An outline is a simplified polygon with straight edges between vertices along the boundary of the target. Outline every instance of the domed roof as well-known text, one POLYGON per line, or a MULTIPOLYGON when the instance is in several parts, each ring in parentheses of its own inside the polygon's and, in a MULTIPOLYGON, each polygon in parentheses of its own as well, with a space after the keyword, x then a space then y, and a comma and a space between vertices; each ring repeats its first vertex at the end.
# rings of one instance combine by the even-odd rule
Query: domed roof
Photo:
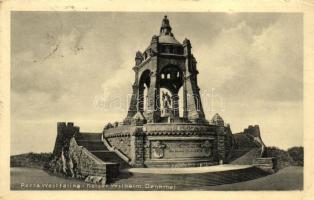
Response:
POLYGON ((176 40, 173 36, 169 35, 160 35, 159 38, 159 43, 171 44, 180 45, 182 44, 176 40))
POLYGON ((156 35, 153 36, 150 44, 146 49, 144 52, 144 53, 151 49, 152 45, 152 43, 156 42, 158 38, 158 43, 168 45, 183 46, 183 44, 182 44, 177 40, 176 39, 171 31, 172 31, 172 29, 170 25, 169 18, 168 20, 167 16, 164 16, 161 26, 159 35, 158 36, 156 35))

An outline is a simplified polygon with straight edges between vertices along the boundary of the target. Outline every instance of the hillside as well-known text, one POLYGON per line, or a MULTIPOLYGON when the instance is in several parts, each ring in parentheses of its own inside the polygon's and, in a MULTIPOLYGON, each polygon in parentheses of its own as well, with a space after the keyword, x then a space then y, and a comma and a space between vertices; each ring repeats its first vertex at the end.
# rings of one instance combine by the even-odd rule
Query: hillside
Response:
POLYGON ((28 153, 16 155, 11 156, 10 161, 10 167, 21 167, 32 168, 36 168, 40 169, 44 168, 45 163, 49 160, 52 154, 50 153, 34 153, 30 152, 32 153, 28 153))

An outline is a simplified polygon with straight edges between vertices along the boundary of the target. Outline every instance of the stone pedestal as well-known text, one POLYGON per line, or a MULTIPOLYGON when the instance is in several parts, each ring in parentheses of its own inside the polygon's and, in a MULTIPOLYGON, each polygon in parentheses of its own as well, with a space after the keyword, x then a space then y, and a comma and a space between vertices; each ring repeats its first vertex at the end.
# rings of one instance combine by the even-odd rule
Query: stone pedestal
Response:
POLYGON ((130 158, 132 167, 190 167, 216 165, 219 163, 219 158, 223 160, 224 151, 223 142, 217 144, 220 127, 214 126, 207 124, 177 123, 153 123, 149 124, 145 124, 142 126, 124 126, 105 130, 104 137, 108 139, 115 148, 119 149, 122 153, 130 158), (128 142, 125 140, 129 138, 129 149, 125 146, 128 142), (217 145, 220 145, 219 150, 217 150, 217 145), (123 140, 123 145, 119 143, 123 140))

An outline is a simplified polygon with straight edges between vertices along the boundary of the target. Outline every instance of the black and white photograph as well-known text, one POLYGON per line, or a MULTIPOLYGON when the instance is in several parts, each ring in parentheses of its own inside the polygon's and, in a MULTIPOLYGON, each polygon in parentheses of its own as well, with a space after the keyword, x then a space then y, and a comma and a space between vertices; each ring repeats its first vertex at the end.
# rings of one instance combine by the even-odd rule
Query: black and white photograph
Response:
POLYGON ((93 12, 11 12, 11 161, 11 190, 212 190, 303 190, 303 123, 302 119, 303 81, 303 15, 299 13, 189 13, 171 12, 167 13, 93 12))
MULTIPOLYGON (((10 10, 9 36, 10 43, 9 92, 9 159, 9 174, 8 187, 11 192, 26 191, 88 191, 131 191, 142 192, 197 191, 201 192, 248 191, 302 191, 306 189, 304 185, 304 162, 305 120, 304 41, 304 12, 288 12, 196 11, 179 10, 175 11, 162 10, 156 11, 109 11, 77 10, 73 7, 69 10, 10 10)), ((0 106, 5 106, 5 97, 0 106)))

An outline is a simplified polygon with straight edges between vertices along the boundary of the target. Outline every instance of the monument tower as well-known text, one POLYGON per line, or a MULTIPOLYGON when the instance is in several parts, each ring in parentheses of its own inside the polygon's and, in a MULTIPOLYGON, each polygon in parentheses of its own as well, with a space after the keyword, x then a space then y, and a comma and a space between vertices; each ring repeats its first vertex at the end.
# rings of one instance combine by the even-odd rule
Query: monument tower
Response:
POLYGON ((148 123, 171 122, 181 122, 206 123, 205 117, 202 105, 197 82, 197 75, 198 73, 196 65, 197 63, 191 51, 192 46, 189 40, 185 39, 182 44, 175 39, 168 17, 164 16, 158 36, 153 36, 149 45, 146 50, 142 52, 138 51, 135 57, 135 65, 133 69, 135 73, 135 80, 133 86, 133 92, 126 120, 127 124, 135 115, 140 116, 148 123), (183 89, 183 106, 183 116, 179 117, 179 90, 183 89), (162 88, 166 88, 169 92, 161 92, 162 88), (147 96, 143 94, 146 89, 147 96))
POLYGON ((104 142, 116 151, 119 155, 133 167, 178 167, 201 166, 213 165, 224 162, 226 157, 230 151, 225 142, 226 136, 231 133, 229 128, 223 123, 210 123, 206 120, 201 101, 197 77, 198 73, 196 64, 196 60, 191 51, 192 47, 190 42, 187 38, 181 43, 175 38, 167 16, 163 17, 160 29, 159 35, 154 35, 148 47, 142 52, 136 52, 134 69, 135 77, 134 82, 132 86, 133 90, 128 112, 126 118, 117 126, 113 127, 107 126, 104 128, 103 137, 104 142))

